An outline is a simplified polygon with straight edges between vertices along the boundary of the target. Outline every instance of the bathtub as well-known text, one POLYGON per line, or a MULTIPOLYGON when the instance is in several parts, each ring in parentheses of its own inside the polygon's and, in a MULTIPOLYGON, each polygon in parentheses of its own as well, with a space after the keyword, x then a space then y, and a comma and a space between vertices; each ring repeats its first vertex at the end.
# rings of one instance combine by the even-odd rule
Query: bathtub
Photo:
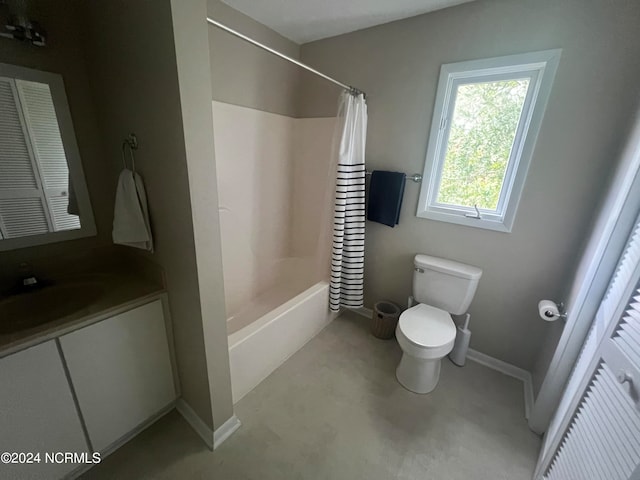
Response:
POLYGON ((280 283, 253 299, 245 309, 228 320, 230 367, 233 403, 236 403, 311 339, 336 317, 328 311, 329 284, 323 280, 301 291, 299 282, 289 281, 280 283))

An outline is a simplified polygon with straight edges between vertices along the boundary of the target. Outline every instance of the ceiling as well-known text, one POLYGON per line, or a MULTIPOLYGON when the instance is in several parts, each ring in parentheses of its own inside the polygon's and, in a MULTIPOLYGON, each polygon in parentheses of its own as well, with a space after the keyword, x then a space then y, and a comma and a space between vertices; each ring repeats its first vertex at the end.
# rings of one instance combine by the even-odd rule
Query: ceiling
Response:
POLYGON ((473 0, 273 0, 222 0, 226 4, 276 31, 285 37, 299 44, 334 36, 417 15, 468 2, 473 0))

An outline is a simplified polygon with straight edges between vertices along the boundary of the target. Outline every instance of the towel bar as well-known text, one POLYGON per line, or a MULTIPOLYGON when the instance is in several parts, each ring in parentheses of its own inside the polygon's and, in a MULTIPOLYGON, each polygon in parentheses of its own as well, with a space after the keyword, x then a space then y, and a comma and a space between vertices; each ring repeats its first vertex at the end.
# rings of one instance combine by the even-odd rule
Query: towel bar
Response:
MULTIPOLYGON (((411 175, 406 175, 406 179, 409 180, 411 180, 416 183, 420 183, 422 181, 423 177, 421 174, 415 174, 411 175)), ((370 171, 366 171, 365 173, 366 175, 370 175, 373 173, 370 171)))

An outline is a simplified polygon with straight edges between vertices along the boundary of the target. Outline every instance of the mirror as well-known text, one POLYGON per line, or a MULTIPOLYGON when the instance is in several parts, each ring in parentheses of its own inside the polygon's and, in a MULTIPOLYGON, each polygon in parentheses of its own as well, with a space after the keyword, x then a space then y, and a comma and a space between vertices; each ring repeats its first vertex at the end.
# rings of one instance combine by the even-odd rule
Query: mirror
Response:
POLYGON ((7 250, 95 235, 96 229, 63 82, 60 75, 0 63, 0 250, 7 250))

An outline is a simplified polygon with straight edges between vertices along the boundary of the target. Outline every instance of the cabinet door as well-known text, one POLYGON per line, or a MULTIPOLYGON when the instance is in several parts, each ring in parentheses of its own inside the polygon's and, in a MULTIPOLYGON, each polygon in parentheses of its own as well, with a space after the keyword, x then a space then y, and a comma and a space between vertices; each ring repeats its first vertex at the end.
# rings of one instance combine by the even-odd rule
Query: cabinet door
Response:
POLYGON ((0 359, 0 452, 24 452, 41 453, 40 463, 26 465, 12 464, 0 464, 0 479, 51 479, 60 478, 77 468, 76 464, 54 464, 45 462, 45 453, 64 452, 88 453, 88 448, 72 395, 59 353, 54 341, 50 341, 0 359))
POLYGON ((165 323, 161 301, 158 300, 63 336, 60 340, 72 382, 94 451, 102 451, 172 403, 176 397, 165 323))

